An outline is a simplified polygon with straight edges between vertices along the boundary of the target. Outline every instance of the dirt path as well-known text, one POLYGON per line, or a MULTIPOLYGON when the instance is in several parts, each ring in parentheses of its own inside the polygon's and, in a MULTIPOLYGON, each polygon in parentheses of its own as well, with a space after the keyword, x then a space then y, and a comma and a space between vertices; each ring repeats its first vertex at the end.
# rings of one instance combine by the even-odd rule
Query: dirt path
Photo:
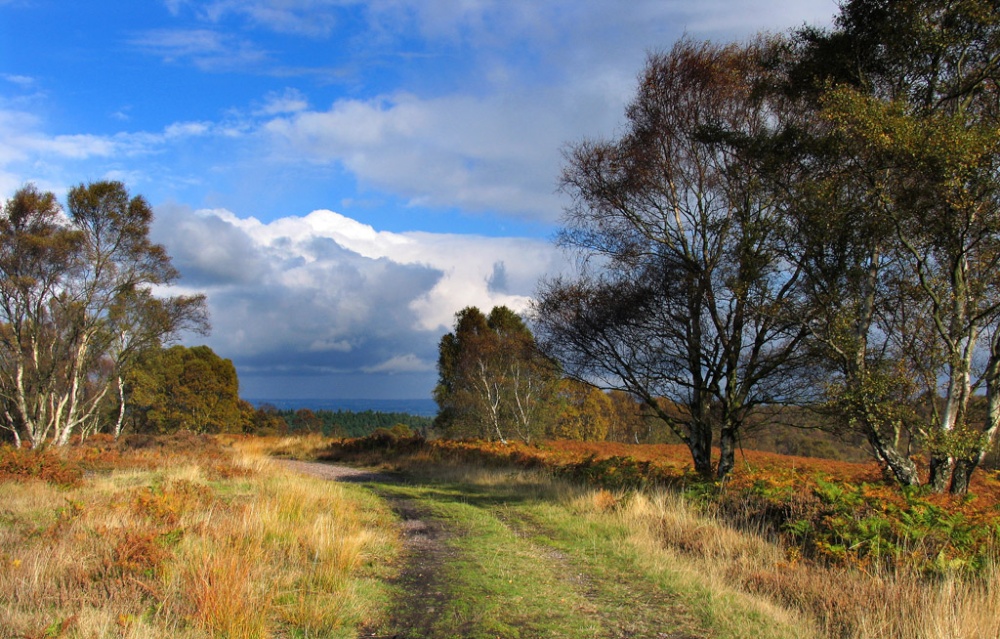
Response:
POLYGON ((387 474, 335 464, 284 459, 273 460, 292 471, 334 481, 341 481, 358 483, 377 482, 390 482, 394 480, 387 474))
POLYGON ((401 569, 392 583, 396 594, 384 625, 362 629, 358 639, 735 639, 748 636, 775 639, 802 636, 769 618, 751 617, 740 607, 676 576, 667 563, 649 561, 630 544, 627 534, 613 517, 584 516, 571 501, 559 500, 550 483, 515 471, 505 475, 489 471, 463 479, 419 480, 420 475, 406 476, 362 470, 337 464, 281 461, 286 469, 331 480, 363 483, 392 507, 400 519, 404 542, 401 569))
MULTIPOLYGON (((445 564, 451 552, 445 543, 453 534, 440 520, 436 520, 415 500, 383 495, 402 520, 404 567, 393 583, 406 595, 391 612, 389 627, 393 629, 392 634, 385 634, 384 629, 364 629, 358 637, 386 639, 407 639, 432 636, 432 621, 449 597, 447 586, 438 569, 445 564)), ((334 481, 358 483, 395 483, 398 479, 389 474, 365 470, 337 464, 291 460, 278 460, 280 464, 292 471, 334 481)))

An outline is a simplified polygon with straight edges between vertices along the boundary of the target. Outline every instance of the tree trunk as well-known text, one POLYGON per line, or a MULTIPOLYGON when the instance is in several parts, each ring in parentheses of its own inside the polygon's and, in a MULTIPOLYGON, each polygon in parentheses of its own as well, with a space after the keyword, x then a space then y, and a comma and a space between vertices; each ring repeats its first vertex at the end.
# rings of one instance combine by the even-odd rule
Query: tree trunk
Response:
POLYGON ((124 382, 120 373, 117 377, 117 384, 119 403, 119 409, 114 429, 114 439, 117 441, 122 434, 126 409, 126 404, 124 388, 124 382))
POLYGON ((944 493, 947 488, 952 474, 954 463, 951 457, 943 455, 936 454, 931 456, 930 461, 930 474, 928 483, 936 493, 944 493))
POLYGON ((884 442, 875 430, 869 425, 868 430, 868 439, 878 458, 887 465, 895 478, 902 486, 920 486, 920 481, 916 466, 911 460, 901 453, 893 446, 884 442))
POLYGON ((968 491, 971 481, 971 477, 978 464, 978 459, 959 459, 955 461, 954 468, 952 472, 951 483, 949 487, 949 492, 954 495, 965 495, 968 491))
POLYGON ((15 446, 18 449, 22 448, 22 443, 19 431, 15 420, 9 411, 5 411, 4 417, 7 423, 7 429, 10 430, 13 435, 15 446))
POLYGON ((688 443, 689 448, 692 455, 695 471, 701 476, 707 479, 713 478, 713 466, 711 456, 711 450, 712 436, 711 427, 707 424, 695 422, 691 426, 691 432, 688 443))
POLYGON ((717 478, 721 480, 726 478, 729 473, 735 468, 735 461, 736 435, 737 429, 734 427, 726 427, 721 430, 720 439, 720 449, 721 453, 717 471, 717 478))

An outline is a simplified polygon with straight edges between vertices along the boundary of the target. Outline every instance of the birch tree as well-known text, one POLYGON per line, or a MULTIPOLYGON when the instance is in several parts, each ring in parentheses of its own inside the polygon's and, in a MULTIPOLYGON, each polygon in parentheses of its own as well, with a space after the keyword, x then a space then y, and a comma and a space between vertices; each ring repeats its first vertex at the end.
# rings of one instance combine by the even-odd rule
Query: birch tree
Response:
POLYGON ((764 40, 747 46, 700 44, 683 40, 668 53, 651 55, 641 77, 637 94, 627 111, 627 124, 620 139, 576 144, 569 154, 561 184, 574 200, 566 212, 560 243, 578 255, 587 267, 579 278, 549 280, 543 284, 534 311, 543 347, 575 378, 609 389, 621 389, 638 398, 689 447, 697 473, 725 477, 733 467, 737 437, 751 410, 760 404, 787 400, 799 375, 791 375, 804 334, 796 310, 800 272, 780 257, 783 221, 779 207, 744 153, 780 119, 780 102, 769 99, 764 61, 773 46, 764 40), (717 467, 711 458, 715 432, 722 450, 717 467), (662 397, 683 410, 665 411, 662 397))
MULTIPOLYGON (((5 204, 0 225, 0 307, 3 332, 0 390, 4 408, 4 427, 11 432, 16 444, 65 446, 73 435, 84 435, 104 427, 108 408, 123 399, 122 378, 136 351, 173 338, 182 329, 206 330, 207 323, 202 296, 153 297, 154 288, 169 285, 179 277, 163 247, 149 241, 152 210, 142 197, 132 197, 120 182, 98 182, 73 188, 68 195, 68 215, 64 215, 52 194, 43 194, 31 186, 22 188, 5 204)), ((116 423, 120 432, 122 408, 118 406, 116 423)))
POLYGON ((869 234, 853 246, 870 246, 864 262, 844 263, 860 275, 852 326, 854 362, 842 367, 845 394, 877 453, 905 484, 919 482, 911 461, 892 445, 892 436, 904 419, 898 414, 877 414, 890 387, 922 405, 924 418, 908 417, 912 431, 929 452, 930 482, 936 489, 966 492, 970 475, 996 438, 1000 400, 995 400, 997 363, 996 334, 1000 311, 996 272, 1000 262, 1000 126, 1000 17, 993 4, 984 0, 892 2, 885 0, 854 0, 844 3, 833 30, 800 32, 802 47, 790 80, 811 101, 824 138, 824 151, 836 158, 843 185, 863 197, 850 197, 851 205, 837 213, 869 234), (991 412, 982 420, 970 414, 971 398, 985 390, 991 412), (892 360, 896 373, 887 376, 887 366, 872 366, 892 360), (883 346, 869 349, 872 339, 883 346))
POLYGON ((435 390, 435 397, 440 409, 435 426, 452 437, 475 437, 506 442, 514 438, 529 442, 543 433, 546 412, 556 375, 556 368, 539 351, 531 332, 518 315, 506 307, 495 307, 487 317, 476 307, 469 307, 456 314, 455 331, 442 337, 439 349, 439 382, 435 390))

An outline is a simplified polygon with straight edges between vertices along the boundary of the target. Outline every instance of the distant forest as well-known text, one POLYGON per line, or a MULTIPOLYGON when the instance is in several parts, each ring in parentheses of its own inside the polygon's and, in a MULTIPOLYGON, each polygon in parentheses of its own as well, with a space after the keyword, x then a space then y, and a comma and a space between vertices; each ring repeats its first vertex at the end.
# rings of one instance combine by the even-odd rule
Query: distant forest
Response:
POLYGON ((320 410, 314 411, 306 408, 295 410, 283 410, 264 405, 260 409, 282 420, 286 424, 288 434, 310 432, 319 433, 331 437, 362 437, 368 435, 378 428, 391 429, 395 426, 401 424, 413 431, 427 435, 433 423, 432 418, 397 412, 378 412, 370 410, 358 412, 342 410, 320 410))

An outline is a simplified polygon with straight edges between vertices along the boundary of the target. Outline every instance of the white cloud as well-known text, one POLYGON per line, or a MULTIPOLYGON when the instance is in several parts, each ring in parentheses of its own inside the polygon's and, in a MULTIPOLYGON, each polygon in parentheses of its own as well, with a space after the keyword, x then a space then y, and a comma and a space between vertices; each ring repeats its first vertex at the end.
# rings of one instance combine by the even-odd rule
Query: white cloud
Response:
POLYGON ((280 93, 273 92, 268 94, 265 98, 263 105, 254 111, 254 115, 263 116, 271 116, 290 113, 296 113, 307 110, 309 106, 308 100, 299 90, 292 88, 286 88, 284 92, 280 93))
MULTIPOLYGON (((414 205, 387 224, 400 229, 400 219, 422 208, 437 217, 435 225, 482 211, 498 216, 555 222, 566 202, 554 192, 565 144, 616 133, 648 50, 669 48, 680 35, 721 40, 744 37, 756 31, 827 21, 837 10, 836 0, 634 0, 627 3, 587 0, 163 0, 173 21, 131 35, 124 44, 147 55, 130 63, 185 65, 205 72, 241 74, 214 82, 185 83, 197 75, 167 70, 173 88, 159 100, 134 102, 134 95, 110 95, 93 129, 47 120, 72 109, 73 89, 45 78, 11 74, 0 76, 10 95, 0 96, 0 197, 29 180, 58 193, 82 179, 120 178, 155 202, 174 199, 200 206, 227 206, 271 219, 275 210, 307 211, 337 202, 369 200, 374 215, 394 216, 387 208, 399 198, 414 205), (102 128, 115 121, 142 123, 115 133, 102 128), (272 36, 268 32, 304 35, 317 40, 272 36)), ((454 313, 467 305, 525 307, 540 275, 561 269, 560 255, 545 241, 426 233, 388 233, 326 210, 266 223, 221 209, 198 211, 177 205, 161 207, 156 231, 185 275, 184 287, 208 293, 215 323, 212 346, 240 362, 241 371, 282 371, 302 375, 335 371, 429 375, 440 335, 451 328, 454 313)), ((149 65, 151 87, 165 76, 149 65)))
MULTIPOLYGON (((7 175, 0 183, 0 197, 7 197, 23 183, 30 181, 42 188, 61 194, 68 184, 80 182, 80 166, 84 167, 82 173, 90 179, 120 179, 133 187, 149 183, 150 170, 142 158, 153 156, 186 140, 214 135, 234 137, 238 135, 209 122, 180 122, 169 124, 160 132, 121 132, 108 135, 80 134, 53 135, 45 130, 45 123, 35 114, 25 111, 0 108, 0 170, 7 175)), ((157 170, 157 180, 163 181, 165 177, 161 170, 157 170)))
MULTIPOLYGON (((311 107, 307 88, 290 86, 278 92, 261 89, 260 98, 226 109, 217 121, 180 119, 159 129, 106 135, 51 135, 21 109, 28 122, 7 126, 1 121, 0 164, 13 175, 12 161, 26 164, 25 179, 47 179, 38 169, 58 170, 59 161, 96 161, 82 170, 88 177, 126 172, 136 175, 165 175, 164 185, 201 184, 189 190, 198 202, 214 201, 204 191, 232 186, 257 181, 261 159, 273 164, 285 179, 272 187, 292 194, 298 189, 296 167, 316 165, 342 170, 364 190, 382 192, 417 206, 555 222, 566 202, 555 193, 564 147, 584 138, 615 134, 647 49, 668 46, 687 29, 696 37, 719 37, 828 19, 837 9, 833 0, 725 1, 635 0, 625 9, 603 0, 544 0, 514 3, 497 0, 220 0, 204 3, 164 0, 174 16, 194 16, 204 28, 157 28, 133 34, 128 45, 169 62, 192 64, 208 72, 251 71, 274 77, 298 63, 260 45, 263 30, 294 31, 314 22, 316 32, 341 40, 329 46, 348 58, 330 63, 353 68, 361 89, 349 92, 310 88, 332 100, 328 109, 311 107), (379 87, 381 73, 371 71, 390 63, 404 69, 399 56, 427 59, 408 76, 399 70, 398 85, 374 96, 365 92, 365 81, 379 87), (139 156, 155 152, 162 160, 154 165, 140 164, 139 156), (351 31, 336 31, 350 16, 351 31)), ((176 195, 148 182, 134 186, 160 192, 158 201, 176 195)), ((139 119, 131 110, 120 109, 112 117, 139 119)), ((27 86, 31 78, 6 75, 8 80, 27 86)))
POLYGON ((188 4, 189 0, 164 0, 164 4, 167 8, 170 13, 175 16, 179 14, 182 7, 188 4))
POLYGON ((84 159, 96 157, 109 157, 115 153, 117 145, 115 141, 108 137, 84 134, 70 135, 47 135, 39 131, 41 121, 33 114, 21 111, 0 110, 0 166, 5 166, 17 162, 36 158, 53 159, 59 158, 72 159, 84 159))
POLYGON ((113 119, 120 122, 128 122, 131 118, 130 113, 132 107, 127 105, 111 113, 110 116, 113 119))
POLYGON ((561 211, 561 202, 554 194, 561 161, 560 147, 576 135, 576 117, 560 109, 569 102, 595 108, 601 98, 592 96, 572 102, 567 95, 551 94, 548 99, 538 95, 501 95, 479 98, 458 95, 424 100, 408 93, 370 100, 339 100, 328 111, 307 111, 270 120, 263 128, 284 156, 341 163, 367 185, 394 192, 421 206, 457 207, 472 211, 496 211, 512 215, 554 220, 561 211))
MULTIPOLYGON (((203 19, 215 23, 220 22, 231 15, 241 16, 255 26, 277 32, 318 37, 329 35, 338 22, 337 12, 345 5, 357 4, 350 0, 216 0, 196 5, 196 14, 203 19)), ((182 0, 167 0, 168 5, 175 14, 181 13, 179 9, 189 3, 182 0)))
POLYGON ((433 376, 439 338, 452 327, 455 312, 472 304, 487 310, 500 303, 523 312, 539 278, 561 267, 561 255, 550 244, 536 240, 419 233, 386 233, 331 211, 319 210, 302 217, 288 217, 265 223, 224 210, 191 210, 184 206, 160 206, 153 238, 165 244, 182 274, 183 289, 207 293, 214 331, 209 343, 217 352, 256 374, 296 371, 319 374, 334 371, 370 374, 405 373, 433 376), (504 287, 490 286, 499 268, 503 271, 504 287))
POLYGON ((174 138, 196 136, 204 135, 211 131, 212 127, 211 123, 203 122, 179 122, 167 126, 164 130, 163 134, 165 138, 174 138))
MULTIPOLYGON (((388 49, 396 39, 418 34, 433 52, 436 43, 447 43, 469 61, 470 76, 460 75, 461 63, 443 67, 445 73, 459 73, 452 92, 403 90, 367 98, 340 98, 327 109, 301 109, 272 119, 261 126, 281 158, 341 165, 366 187, 387 191, 424 207, 451 207, 470 212, 485 211, 552 222, 559 217, 565 202, 554 194, 563 161, 561 149, 584 138, 614 135, 648 50, 667 47, 686 31, 693 37, 727 38, 745 36, 760 28, 782 28, 827 21, 837 8, 833 0, 689 3, 680 1, 636 0, 626 9, 600 0, 550 0, 546 2, 512 3, 495 0, 427 2, 412 0, 374 0, 365 3, 370 29, 382 37, 372 39, 388 49)), ((318 11, 330 10, 330 4, 311 4, 318 11)), ((254 5, 286 6, 261 0, 254 5)))
POLYGON ((14 74, 0 74, 0 78, 2 78, 6 81, 22 88, 32 87, 36 82, 33 77, 14 74))
POLYGON ((403 355, 395 356, 388 360, 373 366, 363 367, 362 371, 369 374, 374 373, 388 373, 392 374, 401 373, 424 373, 436 371, 436 363, 423 360, 412 353, 408 353, 403 355))

